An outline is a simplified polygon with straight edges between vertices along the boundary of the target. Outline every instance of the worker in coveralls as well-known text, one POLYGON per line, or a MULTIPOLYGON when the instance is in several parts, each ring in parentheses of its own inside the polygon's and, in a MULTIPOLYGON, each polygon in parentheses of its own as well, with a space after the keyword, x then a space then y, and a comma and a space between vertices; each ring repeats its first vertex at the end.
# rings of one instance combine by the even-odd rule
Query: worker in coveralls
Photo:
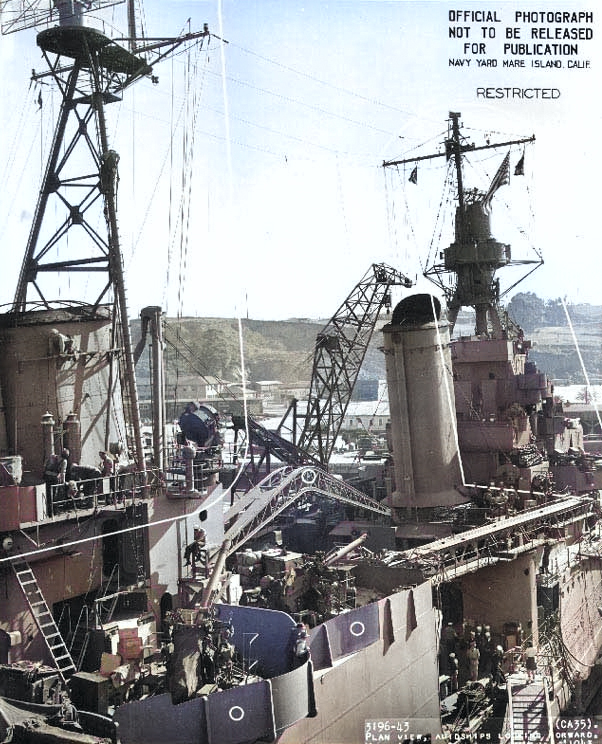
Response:
POLYGON ((537 653, 535 648, 532 643, 529 642, 527 647, 524 653, 525 664, 527 672, 527 678, 528 682, 534 682, 535 673, 537 670, 537 653))
POLYGON ((293 644, 293 668, 297 668, 305 663, 309 658, 309 645, 307 632, 304 623, 298 623, 294 631, 293 644))
POLYGON ((471 681, 478 681, 479 665, 480 653, 475 641, 471 641, 469 648, 467 652, 467 656, 469 663, 469 676, 471 681))

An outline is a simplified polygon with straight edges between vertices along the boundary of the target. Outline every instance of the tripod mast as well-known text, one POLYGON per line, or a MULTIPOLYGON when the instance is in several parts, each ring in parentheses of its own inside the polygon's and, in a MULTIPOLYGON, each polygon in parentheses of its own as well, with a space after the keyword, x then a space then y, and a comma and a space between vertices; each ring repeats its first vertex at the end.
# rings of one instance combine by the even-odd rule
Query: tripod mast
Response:
MULTIPOLYGON (((55 283, 45 286, 43 280, 52 274, 75 278, 70 283, 70 300, 79 304, 87 315, 93 316, 101 304, 108 302, 112 293, 116 316, 119 321, 123 354, 126 407, 133 433, 135 456, 140 469, 145 467, 132 346, 127 309, 122 255, 117 218, 118 153, 110 147, 105 112, 106 105, 121 100, 122 91, 138 80, 151 75, 152 69, 147 57, 155 62, 166 57, 183 44, 202 42, 210 37, 207 24, 202 31, 178 37, 154 39, 152 44, 140 46, 130 37, 130 52, 97 30, 84 25, 84 12, 90 4, 81 0, 54 0, 45 22, 58 13, 59 25, 38 32, 37 41, 48 66, 47 71, 33 76, 35 80, 51 77, 60 93, 62 100, 15 294, 12 310, 16 322, 35 305, 50 310, 55 283), (88 296, 76 297, 78 291, 88 296)), ((31 14, 25 13, 10 26, 9 31, 34 25, 31 14)), ((131 1, 128 16, 130 34, 135 34, 135 17, 131 1)))

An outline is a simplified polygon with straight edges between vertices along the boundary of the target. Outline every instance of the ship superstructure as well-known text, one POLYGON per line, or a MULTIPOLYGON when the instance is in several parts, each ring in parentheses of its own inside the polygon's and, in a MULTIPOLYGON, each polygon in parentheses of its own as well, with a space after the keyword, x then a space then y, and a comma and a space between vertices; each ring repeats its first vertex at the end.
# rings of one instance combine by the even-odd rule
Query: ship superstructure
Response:
MULTIPOLYGON (((209 40, 208 28, 179 39, 159 40, 134 54, 84 22, 88 3, 55 3, 48 19, 60 22, 39 32, 37 42, 49 67, 35 78, 52 78, 62 99, 12 308, 0 318, 3 353, 0 374, 2 406, 0 481, 2 512, 0 525, 2 600, 0 614, 2 695, 33 705, 59 706, 47 718, 56 713, 69 685, 72 698, 101 699, 106 681, 80 670, 99 670, 104 654, 115 655, 120 648, 123 660, 140 664, 161 646, 163 623, 174 602, 185 567, 167 558, 192 542, 202 520, 208 536, 207 547, 217 550, 223 534, 221 497, 214 462, 218 457, 206 441, 191 444, 184 457, 182 445, 167 449, 161 421, 152 458, 143 448, 116 207, 119 156, 108 142, 106 110, 132 82, 151 73, 150 63, 176 47, 209 40), (61 283, 76 277, 81 297, 72 292, 69 301, 56 301, 61 283), (48 682, 36 684, 36 669, 43 663, 48 682), (200 504, 212 494, 213 500, 201 511, 200 504)), ((33 7, 24 10, 15 28, 34 26, 39 19, 33 7)), ((154 372, 160 380, 161 359, 157 353, 154 372)), ((43 707, 23 715, 41 715, 43 707)), ((106 713, 106 706, 99 705, 95 713, 106 713)))
MULTIPOLYGON (((455 279, 447 294, 448 316, 430 294, 404 297, 383 329, 391 407, 391 488, 386 501, 370 498, 329 473, 325 460, 335 441, 326 418, 339 424, 374 323, 357 322, 357 339, 336 327, 318 338, 316 351, 335 352, 314 365, 318 382, 304 429, 319 443, 312 454, 253 428, 266 451, 283 454, 283 464, 246 483, 246 491, 222 487, 219 418, 210 404, 192 401, 181 415, 176 440, 168 446, 163 399, 162 316, 156 305, 143 309, 143 339, 149 329, 152 345, 154 429, 150 454, 144 451, 134 371, 136 355, 130 336, 115 203, 119 156, 108 143, 104 109, 140 76, 151 74, 150 57, 164 43, 124 48, 82 23, 83 3, 58 3, 60 25, 42 31, 37 38, 63 99, 13 305, 0 319, 2 412, 0 482, 3 601, 0 610, 2 732, 7 739, 35 714, 66 741, 71 702, 87 712, 86 732, 116 741, 115 720, 124 744, 209 741, 356 742, 369 722, 402 717, 411 722, 411 734, 440 734, 445 726, 441 700, 456 692, 457 730, 484 722, 491 711, 474 703, 475 681, 487 688, 507 728, 514 728, 512 671, 529 641, 546 661, 533 691, 544 714, 583 703, 583 682, 596 682, 592 671, 601 641, 597 475, 583 451, 579 423, 563 416, 548 380, 528 361, 528 340, 502 313, 497 270, 511 264, 510 247, 492 237, 488 214, 496 191, 508 181, 509 153, 486 191, 466 190, 461 159, 483 148, 463 144, 458 115, 453 112, 443 154, 455 166, 457 199, 454 239, 429 274, 437 278, 449 271, 455 279), (99 282, 93 297, 54 303, 48 275, 92 271, 99 282), (476 310, 475 335, 449 341, 460 308, 467 304, 476 310), (51 199, 65 212, 58 227, 47 225, 51 199), (81 146, 89 163, 70 157, 81 146), (332 382, 340 366, 345 386, 332 382), (473 646, 484 661, 474 668, 473 646), (68 254, 51 255, 63 241, 68 254)), ((366 297, 363 283, 356 303, 383 304, 391 284, 411 285, 408 279, 383 264, 373 264, 378 301, 366 297)), ((212 37, 207 29, 165 43, 166 48, 212 37)), ((502 142, 504 147, 526 145, 530 138, 502 142)))
MULTIPOLYGON (((503 310, 498 271, 512 264, 511 247, 493 238, 490 221, 497 191, 510 182, 510 172, 522 177, 527 148, 534 137, 475 145, 462 137, 459 113, 450 113, 448 134, 441 153, 385 163, 385 168, 406 163, 415 169, 419 160, 444 156, 455 176, 455 216, 453 243, 435 251, 436 260, 424 271, 445 293, 448 310, 447 320, 434 299, 419 298, 411 305, 402 301, 384 331, 389 385, 402 414, 399 418, 391 405, 393 454, 396 481, 391 503, 403 517, 404 562, 431 572, 439 591, 444 629, 449 626, 449 640, 442 639, 441 672, 455 678, 454 664, 460 659, 460 681, 470 680, 470 649, 473 642, 479 651, 478 675, 492 676, 494 651, 499 645, 508 661, 506 672, 515 668, 514 657, 530 642, 546 662, 541 682, 552 705, 544 717, 548 722, 544 738, 551 739, 551 710, 565 709, 571 701, 580 712, 583 708, 582 684, 587 677, 590 696, 599 683, 594 663, 600 647, 600 626, 596 609, 601 590, 597 547, 600 475, 593 458, 585 453, 580 422, 567 416, 554 396, 552 383, 528 358, 530 343, 503 310), (498 146, 505 154, 487 189, 467 187, 463 161, 498 146), (446 502, 424 486, 442 466, 454 491, 468 500, 454 509, 441 510, 446 502), (405 376, 423 380, 430 375, 438 378, 431 394, 440 409, 434 424, 429 405, 420 410, 424 393, 413 391, 405 376), (460 307, 472 307, 475 315, 475 333, 450 339, 460 307), (448 426, 444 451, 432 431, 443 433, 448 426), (409 345, 408 353, 399 354, 400 345, 409 345)), ((519 261, 530 271, 542 262, 540 258, 519 261)), ((513 702, 510 684, 507 688, 509 712, 513 702)))

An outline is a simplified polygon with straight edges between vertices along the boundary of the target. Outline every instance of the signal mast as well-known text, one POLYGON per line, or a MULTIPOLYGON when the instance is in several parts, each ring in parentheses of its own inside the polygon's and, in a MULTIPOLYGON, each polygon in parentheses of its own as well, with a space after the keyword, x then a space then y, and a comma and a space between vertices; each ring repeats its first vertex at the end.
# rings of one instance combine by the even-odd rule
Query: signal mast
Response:
POLYGON ((414 176, 418 162, 443 157, 452 162, 455 173, 457 189, 454 242, 439 255, 443 262, 436 261, 423 273, 444 292, 448 306, 448 318, 452 332, 461 307, 472 307, 475 311, 475 334, 488 335, 491 327, 494 336, 499 336, 503 332, 499 304, 499 280, 494 277, 498 269, 511 265, 534 265, 529 274, 543 263, 540 255, 536 260, 517 260, 511 258, 511 246, 495 240, 491 234, 490 217, 490 203, 495 192, 502 185, 509 182, 509 152, 492 181, 488 191, 468 190, 464 187, 463 158, 468 153, 535 142, 535 136, 476 146, 463 140, 460 129, 460 113, 449 112, 448 134, 444 142, 444 151, 431 154, 383 162, 384 168, 413 163, 415 168, 410 179, 415 183, 414 176), (444 279, 444 275, 452 275, 452 287, 444 279))

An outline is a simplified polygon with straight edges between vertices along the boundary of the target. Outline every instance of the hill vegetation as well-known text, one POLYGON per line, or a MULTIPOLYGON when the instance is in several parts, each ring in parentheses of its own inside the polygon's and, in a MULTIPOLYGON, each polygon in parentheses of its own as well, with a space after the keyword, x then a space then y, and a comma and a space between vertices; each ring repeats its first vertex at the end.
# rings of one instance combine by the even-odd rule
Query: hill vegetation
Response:
POLYGON ((567 306, 565 310, 561 299, 544 301, 532 292, 515 294, 507 306, 508 313, 523 329, 532 343, 531 359, 552 378, 565 384, 584 384, 585 380, 581 364, 575 343, 576 339, 590 382, 599 381, 602 377, 602 307, 588 304, 572 304, 567 306), (567 318, 567 312, 574 332, 575 339, 567 318))
MULTIPOLYGON (((189 376, 216 377, 230 383, 240 382, 242 374, 238 320, 215 318, 168 318, 165 323, 166 359, 168 387, 174 388, 179 377, 189 376)), ((310 381, 316 335, 327 321, 303 319, 292 319, 284 321, 266 321, 243 319, 241 323, 244 365, 248 382, 279 380, 286 386, 310 381)), ((544 301, 532 293, 520 293, 513 297, 508 306, 509 313, 522 328, 532 343, 530 358, 551 377, 566 383, 583 383, 584 379, 577 353, 561 300, 544 301)), ((582 304, 569 306, 568 310, 588 373, 592 382, 602 378, 602 307, 582 304)), ((379 348, 382 344, 381 326, 387 321, 384 317, 377 325, 360 376, 366 378, 385 379, 385 358, 379 348)), ((144 353, 136 367, 141 391, 149 381, 149 358, 144 353)), ((457 321, 462 333, 470 332, 471 322, 469 313, 462 313, 457 321)), ((139 321, 134 328, 134 338, 139 337, 139 321)))
MULTIPOLYGON (((217 378, 228 383, 241 383, 243 363, 247 382, 275 380, 288 384, 310 380, 315 339, 324 324, 320 322, 305 319, 280 321, 241 320, 242 354, 238 320, 217 318, 166 318, 164 331, 166 376, 168 390, 176 389, 179 381, 195 376, 206 378, 217 378)), ((150 362, 148 354, 143 354, 136 368, 141 397, 149 394, 150 362)), ((133 328, 133 335, 136 340, 140 333, 140 324, 137 320, 133 328)))

